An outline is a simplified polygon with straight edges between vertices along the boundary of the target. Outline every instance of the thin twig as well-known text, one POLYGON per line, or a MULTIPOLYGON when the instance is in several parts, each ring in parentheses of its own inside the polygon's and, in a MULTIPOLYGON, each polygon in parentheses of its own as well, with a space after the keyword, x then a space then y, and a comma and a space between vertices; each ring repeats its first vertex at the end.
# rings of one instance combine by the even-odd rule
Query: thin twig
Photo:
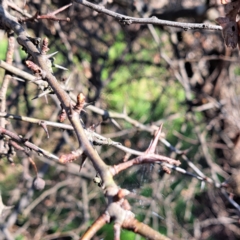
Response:
MULTIPOLYGON (((6 95, 8 88, 9 83, 11 78, 11 75, 7 72, 6 72, 1 86, 0 93, 0 113, 5 113, 6 111, 6 95)), ((6 58, 6 63, 10 65, 12 65, 13 60, 13 56, 15 44, 15 38, 13 32, 9 32, 11 33, 8 33, 8 46, 6 58)), ((0 142, 0 153, 4 153, 6 149, 4 147, 4 142, 2 139, 0 142)), ((4 128, 6 123, 5 119, 0 119, 0 126, 4 128)))
POLYGON ((36 152, 40 155, 44 155, 45 157, 52 158, 58 160, 60 159, 56 156, 40 148, 22 137, 21 137, 14 133, 10 131, 5 129, 5 128, 0 127, 0 134, 9 136, 10 137, 15 141, 19 143, 24 145, 30 149, 35 151, 36 152))
POLYGON ((110 221, 109 215, 104 213, 100 216, 99 217, 88 229, 80 239, 81 240, 88 240, 92 238, 98 230, 104 226, 104 225, 110 221))
POLYGON ((158 19, 157 17, 145 18, 138 18, 132 17, 125 15, 119 14, 107 9, 103 6, 97 5, 85 0, 73 0, 77 3, 81 4, 94 10, 100 13, 103 13, 112 17, 113 17, 121 23, 125 25, 129 25, 134 23, 139 24, 149 24, 165 26, 172 27, 180 28, 186 31, 188 30, 201 29, 212 30, 216 30, 221 31, 222 27, 220 26, 207 24, 187 23, 170 21, 158 19))

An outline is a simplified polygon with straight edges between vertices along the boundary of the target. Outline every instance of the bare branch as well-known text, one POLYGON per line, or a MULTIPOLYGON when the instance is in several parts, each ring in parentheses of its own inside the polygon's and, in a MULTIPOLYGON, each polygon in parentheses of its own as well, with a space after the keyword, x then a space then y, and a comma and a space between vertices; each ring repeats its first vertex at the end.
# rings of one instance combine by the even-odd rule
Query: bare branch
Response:
MULTIPOLYGON (((6 95, 9 84, 11 77, 12 76, 8 73, 6 73, 1 86, 0 93, 0 111, 1 113, 5 113, 6 111, 6 95)), ((7 64, 12 65, 13 60, 13 56, 15 44, 15 40, 13 32, 9 32, 8 35, 8 46, 6 60, 7 64)), ((0 140, 0 153, 3 153, 7 150, 5 149, 4 148, 4 144, 3 140, 0 140)), ((6 123, 5 119, 0 119, 0 126, 4 128, 6 123)))
POLYGON ((20 23, 29 21, 33 21, 39 19, 45 19, 55 21, 65 21, 69 22, 70 20, 70 18, 59 18, 55 16, 57 14, 63 11, 72 5, 72 3, 71 3, 67 5, 62 7, 62 8, 56 10, 45 15, 39 15, 39 14, 37 11, 34 16, 22 19, 19 20, 20 23))
POLYGON ((43 155, 49 158, 57 159, 58 161, 58 157, 38 147, 32 143, 28 141, 29 140, 23 138, 12 132, 1 127, 0 128, 0 134, 9 136, 10 137, 15 141, 21 144, 22 144, 38 153, 39 155, 43 155))
POLYGON ((98 230, 102 228, 107 222, 108 224, 110 220, 110 216, 109 215, 104 213, 100 216, 99 217, 88 229, 80 239, 83 240, 88 240, 92 238, 98 230))
POLYGON ((185 23, 162 20, 161 20, 155 17, 147 18, 139 18, 131 17, 124 15, 116 13, 107 9, 103 6, 97 5, 85 0, 73 0, 77 3, 81 4, 94 10, 100 13, 103 13, 110 16, 115 18, 116 20, 125 25, 129 25, 134 23, 139 24, 149 24, 165 26, 172 27, 180 28, 186 31, 188 30, 201 29, 212 30, 216 30, 221 31, 223 27, 214 25, 206 24, 185 23))
POLYGON ((129 230, 133 230, 132 231, 141 235, 149 239, 162 240, 170 240, 170 239, 160 233, 156 231, 155 231, 147 225, 138 221, 139 220, 133 219, 127 219, 129 220, 125 220, 122 226, 122 228, 129 230))

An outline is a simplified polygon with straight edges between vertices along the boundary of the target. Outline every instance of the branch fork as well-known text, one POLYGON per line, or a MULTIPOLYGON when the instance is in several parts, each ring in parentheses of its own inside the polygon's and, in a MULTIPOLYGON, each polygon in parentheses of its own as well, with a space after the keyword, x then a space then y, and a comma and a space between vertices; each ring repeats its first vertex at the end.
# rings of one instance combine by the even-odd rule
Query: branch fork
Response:
MULTIPOLYGON (((112 166, 110 169, 111 172, 113 176, 117 175, 120 172, 134 165, 137 165, 147 163, 167 163, 173 165, 178 166, 182 163, 178 160, 177 160, 164 156, 157 154, 155 154, 156 149, 158 141, 161 135, 162 125, 161 125, 158 130, 157 130, 154 138, 150 144, 147 150, 141 155, 131 160, 124 162, 121 163, 117 165, 112 166)), ((167 166, 164 166, 164 170, 166 173, 170 173, 171 172, 170 169, 169 170, 167 166)))

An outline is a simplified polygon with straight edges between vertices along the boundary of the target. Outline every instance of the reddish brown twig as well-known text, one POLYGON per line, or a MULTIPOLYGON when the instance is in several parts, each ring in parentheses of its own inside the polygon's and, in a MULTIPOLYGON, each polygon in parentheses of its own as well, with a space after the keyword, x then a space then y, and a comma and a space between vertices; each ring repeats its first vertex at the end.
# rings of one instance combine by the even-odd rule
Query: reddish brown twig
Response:
POLYGON ((100 216, 99 217, 88 229, 80 239, 81 240, 88 240, 92 238, 99 229, 103 227, 107 222, 108 224, 110 220, 110 216, 107 214, 105 213, 100 216))
POLYGON ((34 169, 36 176, 38 176, 38 172, 37 167, 35 163, 31 157, 28 157, 29 162, 31 163, 34 169))
POLYGON ((10 139, 9 142, 10 145, 17 150, 21 151, 25 151, 25 149, 14 141, 10 139))
POLYGON ((111 169, 113 176, 118 174, 120 172, 127 169, 132 166, 137 165, 148 163, 158 163, 162 162, 169 163, 169 164, 178 166, 182 163, 178 160, 177 160, 160 155, 154 154, 144 154, 140 156, 129 161, 121 163, 117 165, 114 165, 111 169))
MULTIPOLYGON (((72 5, 72 3, 71 3, 67 5, 62 7, 61 8, 56 10, 51 13, 50 13, 45 16, 52 16, 53 17, 57 14, 63 11, 72 5)), ((63 19, 55 18, 51 19, 52 20, 57 20, 58 19, 58 21, 70 21, 70 18, 63 19)))
POLYGON ((25 62, 28 68, 32 70, 35 75, 39 77, 39 76, 43 78, 44 80, 45 76, 45 73, 38 65, 33 62, 29 60, 26 60, 25 62))
POLYGON ((122 225, 122 228, 133 231, 134 232, 141 235, 142 236, 148 238, 146 239, 164 240, 170 240, 170 239, 158 232, 154 230, 147 225, 141 222, 140 222, 134 218, 129 218, 125 220, 122 225))
MULTIPOLYGON (((160 155, 154 153, 156 149, 157 145, 157 143, 161 134, 162 124, 157 131, 155 135, 154 139, 150 144, 148 148, 143 155, 137 157, 129 161, 121 163, 117 165, 114 165, 111 169, 112 174, 115 175, 124 170, 134 165, 137 165, 147 163, 156 163, 163 162, 178 166, 182 163, 178 160, 177 160, 160 155)), ((170 171, 165 171, 168 173, 171 171, 169 170, 170 171)))
POLYGON ((83 154, 83 150, 80 149, 76 151, 71 152, 73 153, 68 154, 64 154, 60 156, 59 161, 59 162, 64 164, 69 163, 74 161, 80 156, 83 154))
POLYGON ((19 19, 20 24, 21 23, 29 21, 33 21, 41 19, 45 19, 55 21, 68 21, 69 23, 70 19, 70 18, 66 17, 68 18, 59 18, 55 16, 57 14, 63 11, 67 8, 71 6, 73 4, 71 3, 67 5, 62 7, 62 8, 56 10, 45 15, 39 15, 39 12, 38 11, 34 14, 35 15, 29 18, 23 18, 19 19))

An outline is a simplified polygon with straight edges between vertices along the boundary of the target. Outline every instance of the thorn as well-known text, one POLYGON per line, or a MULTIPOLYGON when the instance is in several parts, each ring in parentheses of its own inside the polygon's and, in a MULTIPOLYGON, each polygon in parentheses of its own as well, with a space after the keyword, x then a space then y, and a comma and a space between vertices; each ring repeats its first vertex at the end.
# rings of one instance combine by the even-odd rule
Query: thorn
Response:
POLYGON ((94 101, 95 102, 86 103, 84 104, 84 108, 88 107, 90 105, 94 104, 96 102, 94 101))
POLYGON ((44 56, 47 58, 50 59, 51 58, 59 52, 57 51, 55 52, 44 56))
POLYGON ((87 156, 84 152, 82 155, 82 160, 81 160, 79 172, 81 171, 84 166, 86 162, 87 156))
POLYGON ((42 93, 38 95, 31 99, 34 100, 41 97, 46 96, 46 95, 51 93, 54 92, 50 89, 48 89, 42 93))
POLYGON ((53 64, 53 67, 55 67, 59 69, 66 70, 67 72, 68 69, 62 66, 57 64, 53 64))
POLYGON ((67 86, 68 85, 70 80, 72 76, 72 74, 70 74, 68 78, 65 80, 64 85, 67 86))
POLYGON ((158 142, 160 137, 163 124, 162 123, 157 131, 156 130, 155 136, 153 140, 153 142, 152 140, 147 150, 146 149, 146 153, 151 154, 155 152, 157 145, 158 142))
POLYGON ((67 5, 62 7, 63 8, 58 9, 51 13, 54 15, 58 14, 58 13, 63 11, 72 5, 72 3, 71 3, 67 5))
POLYGON ((40 127, 41 125, 47 135, 47 138, 49 138, 49 133, 47 128, 47 124, 43 121, 40 121, 39 123, 40 127))
POLYGON ((12 78, 16 80, 21 82, 25 82, 25 80, 20 78, 16 77, 13 76, 12 78))
POLYGON ((115 126, 120 130, 122 130, 121 126, 119 125, 115 119, 110 118, 110 120, 113 124, 115 126))
POLYGON ((38 96, 35 96, 35 97, 30 100, 34 100, 38 98, 38 96))

